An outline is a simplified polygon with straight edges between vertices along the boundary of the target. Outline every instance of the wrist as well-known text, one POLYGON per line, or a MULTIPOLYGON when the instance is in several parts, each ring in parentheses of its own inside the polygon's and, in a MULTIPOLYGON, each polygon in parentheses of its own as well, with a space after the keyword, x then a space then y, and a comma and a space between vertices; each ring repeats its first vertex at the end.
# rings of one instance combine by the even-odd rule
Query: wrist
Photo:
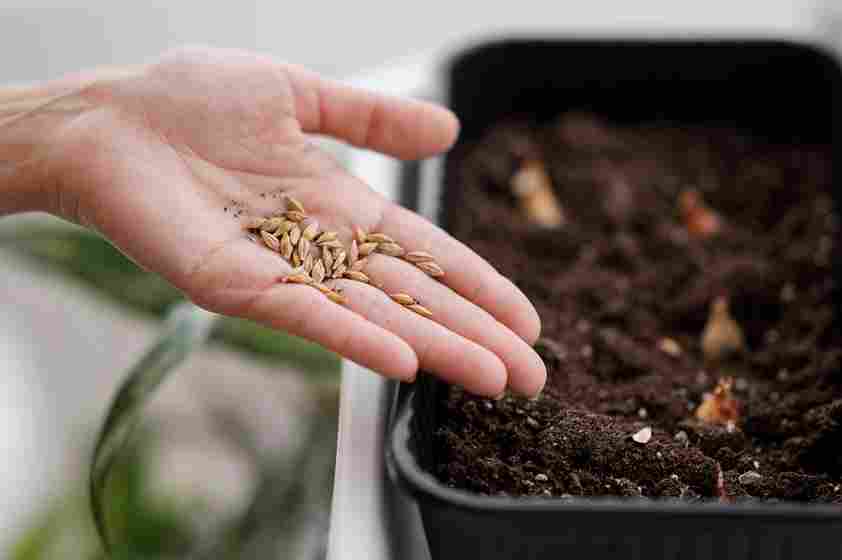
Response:
POLYGON ((57 161, 61 152, 60 139, 61 131, 67 124, 91 106, 82 94, 84 83, 72 80, 39 86, 0 89, 0 215, 17 212, 32 211, 46 211, 68 217, 62 201, 72 197, 72 193, 62 192, 63 184, 56 173, 57 161))

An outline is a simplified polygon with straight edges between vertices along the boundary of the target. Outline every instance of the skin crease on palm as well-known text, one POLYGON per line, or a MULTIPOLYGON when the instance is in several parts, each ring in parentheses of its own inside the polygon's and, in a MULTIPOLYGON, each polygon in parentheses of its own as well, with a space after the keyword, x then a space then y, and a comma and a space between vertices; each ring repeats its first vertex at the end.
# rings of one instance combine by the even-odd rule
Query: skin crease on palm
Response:
POLYGON ((43 87, 58 92, 57 101, 0 124, 0 154, 4 151, 4 138, 24 130, 44 132, 37 149, 31 149, 16 167, 0 155, 0 184, 14 203, 0 205, 0 211, 45 210, 98 230, 138 264, 161 274, 201 307, 220 313, 243 317, 307 338, 390 378, 413 380, 419 367, 479 395, 496 397, 506 388, 529 397, 539 393, 546 379, 546 368, 531 346, 540 332, 540 318, 525 296, 478 255, 421 217, 386 200, 313 145, 308 134, 322 134, 402 159, 424 158, 449 149, 458 135, 458 120, 446 109, 419 101, 387 97, 328 81, 302 68, 248 52, 191 48, 172 51, 150 64, 113 73, 105 71, 69 77, 43 87), (222 209, 233 200, 254 215, 269 215, 283 204, 268 193, 292 194, 325 229, 335 230, 349 243, 353 226, 388 234, 408 250, 424 250, 434 255, 446 274, 439 283, 404 261, 380 255, 371 258, 365 272, 389 292, 409 292, 433 312, 433 321, 406 311, 373 286, 345 280, 335 281, 349 303, 340 307, 309 286, 278 283, 292 269, 281 257, 247 238, 239 221, 222 209))

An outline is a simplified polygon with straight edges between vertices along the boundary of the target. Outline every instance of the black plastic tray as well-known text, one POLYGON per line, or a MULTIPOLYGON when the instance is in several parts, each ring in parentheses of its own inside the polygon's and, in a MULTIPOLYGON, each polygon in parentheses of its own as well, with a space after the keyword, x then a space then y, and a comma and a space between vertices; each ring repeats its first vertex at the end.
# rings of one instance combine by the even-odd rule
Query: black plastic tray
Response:
MULTIPOLYGON (((451 59, 444 76, 446 99, 463 123, 462 140, 476 139, 487 126, 515 113, 541 122, 567 110, 588 110, 620 122, 667 120, 679 123, 723 123, 782 141, 831 142, 836 162, 841 162, 842 74, 835 58, 815 47, 778 41, 582 40, 511 41, 481 44, 451 59)), ((789 504, 685 504, 680 502, 486 497, 446 487, 429 473, 434 462, 432 440, 437 402, 446 386, 429 376, 421 376, 414 387, 404 385, 394 407, 387 448, 387 463, 393 479, 417 499, 432 559, 502 558, 569 559, 589 558, 656 559, 842 559, 842 507, 789 504)), ((834 259, 834 274, 838 274, 840 259, 834 259)))

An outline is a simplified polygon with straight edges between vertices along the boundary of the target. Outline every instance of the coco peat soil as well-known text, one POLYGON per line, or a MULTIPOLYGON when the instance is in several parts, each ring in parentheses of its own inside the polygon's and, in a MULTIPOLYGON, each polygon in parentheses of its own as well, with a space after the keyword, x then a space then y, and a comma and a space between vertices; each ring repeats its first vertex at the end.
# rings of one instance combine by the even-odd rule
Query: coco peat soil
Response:
POLYGON ((832 271, 839 218, 831 199, 831 160, 828 146, 779 145, 728 128, 672 126, 668 124, 616 126, 589 115, 569 114, 542 128, 512 121, 495 126, 480 141, 459 146, 448 158, 443 208, 445 227, 517 283, 536 305, 544 325, 536 347, 548 366, 549 380, 541 398, 532 401, 509 394, 497 401, 474 397, 453 386, 441 402, 435 439, 436 475, 444 484, 488 495, 531 496, 618 496, 690 500, 793 500, 842 504, 842 338, 833 302, 835 289, 832 271))

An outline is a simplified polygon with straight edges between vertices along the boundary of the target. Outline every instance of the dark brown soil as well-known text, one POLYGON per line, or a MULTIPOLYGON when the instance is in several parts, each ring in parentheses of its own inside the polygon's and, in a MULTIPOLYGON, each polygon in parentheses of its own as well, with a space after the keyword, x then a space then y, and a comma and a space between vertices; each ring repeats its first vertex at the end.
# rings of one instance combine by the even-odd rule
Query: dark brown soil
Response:
POLYGON ((551 126, 535 129, 518 123, 499 125, 477 144, 461 146, 449 157, 445 193, 445 227, 514 280, 534 302, 543 320, 543 337, 537 346, 551 375, 542 397, 535 402, 507 395, 501 402, 477 398, 453 387, 440 409, 435 451, 437 475, 445 484, 485 494, 666 497, 694 500, 716 497, 719 468, 723 473, 728 499, 793 500, 842 503, 842 342, 832 304, 831 252, 838 221, 830 196, 830 153, 825 147, 777 145, 732 130, 662 126, 615 127, 587 115, 567 115, 551 126), (508 181, 525 157, 543 158, 569 222, 553 232, 533 226, 516 208, 508 181), (722 294, 730 299, 732 314, 745 332, 748 352, 724 366, 706 367, 699 344, 711 301, 722 294), (734 394, 742 403, 737 429, 699 423, 693 412, 724 374, 736 377, 734 394), (722 218, 722 232, 708 240, 690 236, 677 209, 680 191, 692 186, 722 218), (683 353, 674 357, 658 348, 665 336, 678 341, 683 353), (647 425, 655 431, 648 444, 635 443, 630 436, 647 425))

